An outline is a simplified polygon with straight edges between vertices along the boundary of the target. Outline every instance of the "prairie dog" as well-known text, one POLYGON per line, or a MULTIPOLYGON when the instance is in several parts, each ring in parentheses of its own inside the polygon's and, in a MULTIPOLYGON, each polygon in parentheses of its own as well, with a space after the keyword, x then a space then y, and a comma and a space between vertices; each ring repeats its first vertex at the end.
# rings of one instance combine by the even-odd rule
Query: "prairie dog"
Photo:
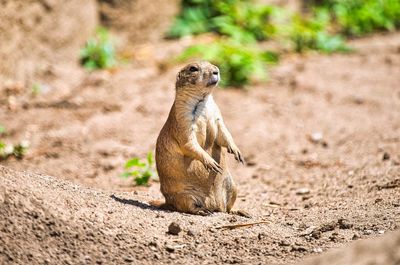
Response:
POLYGON ((170 111, 169 116, 158 137, 156 147, 156 164, 161 186, 161 191, 165 198, 165 206, 181 212, 203 215, 208 215, 215 211, 224 212, 230 212, 237 195, 237 189, 227 168, 225 157, 227 152, 232 153, 237 161, 244 163, 243 157, 223 121, 220 111, 211 94, 220 79, 219 68, 207 62, 196 62, 187 65, 178 73, 176 81, 176 93, 174 102, 170 111))

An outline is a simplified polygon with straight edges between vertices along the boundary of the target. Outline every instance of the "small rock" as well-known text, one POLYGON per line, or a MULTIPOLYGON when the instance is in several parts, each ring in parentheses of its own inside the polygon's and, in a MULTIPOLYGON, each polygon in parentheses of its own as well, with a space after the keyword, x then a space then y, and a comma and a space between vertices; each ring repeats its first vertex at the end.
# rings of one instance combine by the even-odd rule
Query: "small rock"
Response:
POLYGON ((365 230, 363 232, 364 235, 369 235, 373 234, 373 231, 369 229, 365 230))
POLYGON ((312 230, 311 237, 314 237, 312 238, 317 239, 321 238, 322 233, 321 232, 320 230, 314 230, 313 232, 312 230))
POLYGON ((315 253, 322 253, 322 249, 318 247, 317 248, 313 248, 312 251, 315 253))
POLYGON ((195 235, 195 234, 192 230, 188 230, 187 233, 188 236, 190 236, 194 237, 195 235))
POLYGON ((300 188, 296 190, 296 195, 305 195, 310 193, 310 190, 307 188, 300 188))
POLYGON ((126 256, 122 259, 125 259, 123 260, 130 263, 134 261, 134 259, 130 256, 126 256))
POLYGON ((386 232, 383 230, 379 230, 378 233, 380 234, 384 234, 386 232))
POLYGON ((173 222, 169 225, 168 229, 168 233, 172 235, 178 235, 182 230, 180 226, 180 225, 175 222, 173 222))
POLYGON ((360 238, 361 237, 358 233, 354 233, 352 239, 352 240, 356 240, 360 238))
POLYGON ((382 157, 382 160, 385 161, 390 159, 390 154, 386 152, 385 152, 382 157))
POLYGON ((319 143, 320 142, 323 140, 323 134, 320 132, 315 132, 311 134, 309 138, 311 142, 315 143, 319 143))
POLYGON ((184 248, 186 246, 185 244, 179 245, 171 245, 167 244, 165 247, 166 250, 171 253, 178 249, 184 248))
POLYGON ((336 223, 334 222, 330 222, 332 223, 326 223, 320 226, 319 231, 323 232, 322 233, 334 230, 336 226, 336 223))
POLYGON ((175 248, 174 247, 170 245, 166 245, 165 248, 167 251, 171 253, 175 251, 175 248))
POLYGON ((338 220, 339 228, 342 229, 349 229, 353 227, 353 224, 351 223, 346 219, 341 218, 341 219, 338 220))
POLYGON ((295 245, 291 247, 291 251, 304 252, 308 251, 307 250, 307 248, 303 246, 301 246, 295 245))
POLYGON ((281 240, 279 243, 280 246, 290 246, 290 243, 289 242, 285 240, 281 240))

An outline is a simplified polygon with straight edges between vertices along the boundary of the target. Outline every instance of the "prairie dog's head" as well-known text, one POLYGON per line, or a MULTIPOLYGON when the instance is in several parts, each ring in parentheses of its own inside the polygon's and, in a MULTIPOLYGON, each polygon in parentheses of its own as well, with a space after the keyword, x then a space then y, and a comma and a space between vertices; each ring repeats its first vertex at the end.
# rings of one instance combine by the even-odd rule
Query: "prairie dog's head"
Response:
POLYGON ((191 63, 187 65, 181 69, 177 76, 176 83, 176 91, 185 90, 198 91, 204 93, 210 93, 212 90, 218 83, 220 79, 220 75, 218 67, 210 63, 205 61, 191 63))

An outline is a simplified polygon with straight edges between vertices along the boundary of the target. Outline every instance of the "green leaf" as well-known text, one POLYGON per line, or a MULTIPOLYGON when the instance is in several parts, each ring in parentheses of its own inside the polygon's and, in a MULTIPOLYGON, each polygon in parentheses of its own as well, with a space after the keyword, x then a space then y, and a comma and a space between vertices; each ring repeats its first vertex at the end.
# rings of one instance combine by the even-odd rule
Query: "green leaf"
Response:
POLYGON ((135 180, 136 185, 144 185, 148 184, 149 180, 151 176, 152 175, 147 174, 145 174, 140 177, 136 177, 135 180))
POLYGON ((145 164, 141 162, 139 158, 133 158, 129 160, 128 160, 125 165, 126 170, 128 168, 134 167, 132 166, 141 167, 139 168, 145 167, 145 164))
POLYGON ((149 152, 147 155, 147 159, 148 167, 152 167, 154 163, 153 155, 152 152, 149 152))

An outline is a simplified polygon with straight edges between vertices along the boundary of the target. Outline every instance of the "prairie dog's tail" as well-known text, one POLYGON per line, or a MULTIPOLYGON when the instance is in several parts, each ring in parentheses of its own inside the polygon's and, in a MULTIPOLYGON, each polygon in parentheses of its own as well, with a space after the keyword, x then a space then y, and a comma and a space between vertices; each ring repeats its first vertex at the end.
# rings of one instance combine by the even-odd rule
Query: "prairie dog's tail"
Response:
POLYGON ((149 203, 150 205, 158 208, 164 210, 174 211, 175 209, 172 205, 166 204, 164 201, 160 200, 151 200, 153 201, 149 201, 149 203))

